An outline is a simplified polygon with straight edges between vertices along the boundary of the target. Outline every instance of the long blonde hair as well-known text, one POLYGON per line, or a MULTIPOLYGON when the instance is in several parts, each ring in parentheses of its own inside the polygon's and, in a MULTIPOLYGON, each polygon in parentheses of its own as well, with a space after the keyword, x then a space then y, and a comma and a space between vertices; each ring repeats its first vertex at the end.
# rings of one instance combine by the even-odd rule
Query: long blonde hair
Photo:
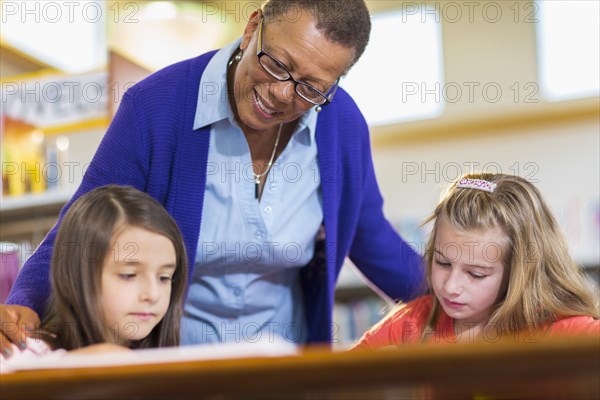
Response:
MULTIPOLYGON (((434 225, 426 250, 426 278, 430 284, 437 223, 443 217, 453 228, 464 231, 477 231, 500 227, 508 239, 502 253, 506 284, 502 287, 487 326, 500 336, 526 329, 539 329, 551 322, 564 317, 583 315, 599 318, 598 299, 584 273, 571 257, 565 240, 556 221, 537 188, 528 181, 517 176, 502 174, 479 173, 465 175, 456 180, 447 190, 428 222, 433 221, 434 225), (497 184, 494 192, 456 187, 462 178, 481 179, 497 184)), ((422 338, 434 329, 441 308, 434 295, 434 305, 425 326, 422 338)))

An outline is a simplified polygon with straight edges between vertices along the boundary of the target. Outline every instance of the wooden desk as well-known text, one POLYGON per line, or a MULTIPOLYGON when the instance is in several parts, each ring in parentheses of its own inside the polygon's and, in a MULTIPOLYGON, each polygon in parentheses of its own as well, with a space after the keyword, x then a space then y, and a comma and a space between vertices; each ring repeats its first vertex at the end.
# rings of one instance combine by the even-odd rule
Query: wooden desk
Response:
POLYGON ((388 351, 331 353, 325 350, 311 349, 301 355, 276 358, 203 361, 137 366, 20 372, 0 376, 0 397, 4 400, 16 398, 27 399, 53 398, 58 399, 146 399, 163 398, 174 399, 197 398, 307 398, 311 399, 416 398, 437 399, 456 398, 487 399, 510 398, 567 399, 600 398, 600 337, 589 338, 554 339, 536 343, 518 344, 514 343, 447 345, 424 347, 407 347, 388 351))

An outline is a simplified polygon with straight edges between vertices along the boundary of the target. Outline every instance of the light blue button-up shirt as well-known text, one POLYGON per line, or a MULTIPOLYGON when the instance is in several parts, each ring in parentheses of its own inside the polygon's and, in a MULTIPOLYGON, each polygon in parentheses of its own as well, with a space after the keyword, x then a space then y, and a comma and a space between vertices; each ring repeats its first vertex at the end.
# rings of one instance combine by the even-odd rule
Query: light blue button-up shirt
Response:
POLYGON ((315 134, 317 115, 313 108, 302 117, 291 139, 272 167, 267 177, 260 202, 256 199, 250 150, 244 134, 235 120, 227 96, 226 75, 228 60, 239 45, 239 40, 216 53, 207 66, 201 80, 194 129, 211 125, 206 188, 196 262, 182 321, 182 344, 270 340, 277 335, 291 342, 304 343, 306 336, 303 293, 300 285, 299 270, 313 258, 315 238, 323 219, 323 211, 315 134))

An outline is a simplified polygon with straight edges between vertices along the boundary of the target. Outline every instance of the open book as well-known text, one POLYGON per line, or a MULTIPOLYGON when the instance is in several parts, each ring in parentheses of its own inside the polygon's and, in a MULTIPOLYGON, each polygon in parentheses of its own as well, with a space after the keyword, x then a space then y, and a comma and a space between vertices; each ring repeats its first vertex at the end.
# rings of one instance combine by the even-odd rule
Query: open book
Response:
POLYGON ((143 349, 123 352, 84 354, 71 354, 64 351, 54 351, 40 355, 31 354, 24 357, 17 357, 3 361, 0 365, 0 373, 7 373, 25 370, 48 369, 57 369, 103 367, 165 363, 175 362, 256 357, 271 357, 295 355, 299 353, 297 345, 279 338, 267 341, 209 344, 189 346, 163 348, 143 349))

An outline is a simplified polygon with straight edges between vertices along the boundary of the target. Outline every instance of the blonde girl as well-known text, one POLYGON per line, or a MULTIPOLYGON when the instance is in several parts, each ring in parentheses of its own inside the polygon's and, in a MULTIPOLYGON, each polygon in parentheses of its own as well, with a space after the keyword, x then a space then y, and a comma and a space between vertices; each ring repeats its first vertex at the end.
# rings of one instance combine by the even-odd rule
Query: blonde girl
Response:
POLYGON ((557 223, 537 188, 525 179, 516 176, 484 173, 480 174, 468 174, 455 181, 446 192, 428 222, 433 221, 433 227, 426 251, 426 276, 430 294, 398 307, 364 335, 354 347, 371 348, 420 342, 449 342, 483 340, 495 341, 508 335, 519 337, 523 340, 535 340, 543 335, 560 334, 600 334, 598 294, 569 254, 566 243, 557 223))

